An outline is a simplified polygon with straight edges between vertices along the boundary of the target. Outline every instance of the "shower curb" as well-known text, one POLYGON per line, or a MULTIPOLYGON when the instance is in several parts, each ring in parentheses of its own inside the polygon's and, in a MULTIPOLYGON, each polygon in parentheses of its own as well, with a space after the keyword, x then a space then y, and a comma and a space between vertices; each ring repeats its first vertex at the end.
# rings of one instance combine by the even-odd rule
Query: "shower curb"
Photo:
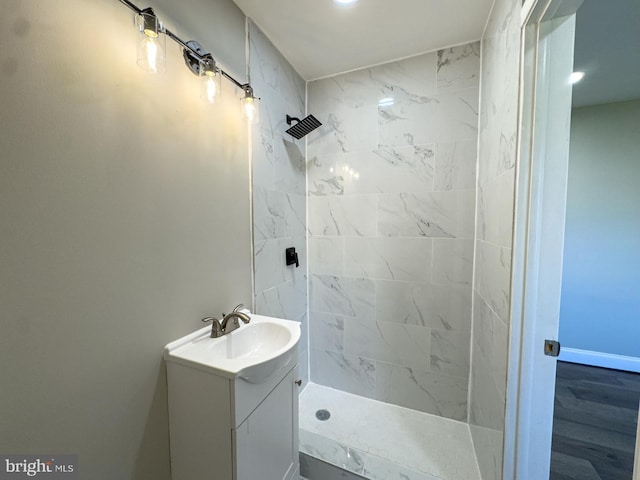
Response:
POLYGON ((308 480, 367 480, 366 477, 361 476, 343 469, 332 464, 326 462, 303 452, 299 452, 300 464, 300 472, 303 477, 308 480))

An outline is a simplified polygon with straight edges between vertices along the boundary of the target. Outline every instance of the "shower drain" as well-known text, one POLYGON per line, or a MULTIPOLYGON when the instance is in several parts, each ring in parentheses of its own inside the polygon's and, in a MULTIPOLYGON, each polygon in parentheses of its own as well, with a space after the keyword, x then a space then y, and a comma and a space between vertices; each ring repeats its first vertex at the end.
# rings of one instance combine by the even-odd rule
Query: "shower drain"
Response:
POLYGON ((325 409, 321 409, 317 411, 315 415, 317 419, 321 421, 325 421, 329 419, 331 415, 329 411, 325 409))

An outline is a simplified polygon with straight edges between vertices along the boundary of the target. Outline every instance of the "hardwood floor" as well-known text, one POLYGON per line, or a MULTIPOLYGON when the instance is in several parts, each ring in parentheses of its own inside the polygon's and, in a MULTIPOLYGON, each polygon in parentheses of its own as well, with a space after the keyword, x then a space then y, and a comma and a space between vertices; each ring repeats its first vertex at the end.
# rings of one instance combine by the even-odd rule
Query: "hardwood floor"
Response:
POLYGON ((632 480, 636 430, 640 397, 640 374, 619 371, 562 362, 558 362, 557 371, 550 480, 632 480))

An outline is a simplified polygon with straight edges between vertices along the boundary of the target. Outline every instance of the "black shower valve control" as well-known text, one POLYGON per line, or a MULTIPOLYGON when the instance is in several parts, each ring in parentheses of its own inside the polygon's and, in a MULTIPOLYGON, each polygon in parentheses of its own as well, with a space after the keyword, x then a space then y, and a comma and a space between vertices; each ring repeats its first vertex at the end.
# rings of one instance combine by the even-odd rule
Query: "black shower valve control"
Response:
POLYGON ((285 250, 285 258, 286 264, 287 266, 295 264, 296 267, 299 267, 299 262, 298 255, 295 249, 295 247, 290 247, 285 250))

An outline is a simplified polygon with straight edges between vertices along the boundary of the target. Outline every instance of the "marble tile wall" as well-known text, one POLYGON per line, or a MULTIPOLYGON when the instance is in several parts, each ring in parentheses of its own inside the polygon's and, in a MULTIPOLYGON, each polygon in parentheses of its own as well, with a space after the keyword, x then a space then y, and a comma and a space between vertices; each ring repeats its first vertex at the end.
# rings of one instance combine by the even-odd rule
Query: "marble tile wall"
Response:
POLYGON ((306 185, 305 148, 303 140, 296 140, 286 134, 286 113, 298 117, 304 115, 305 105, 306 85, 304 81, 264 35, 256 25, 250 22, 250 68, 251 82, 255 92, 260 98, 260 123, 252 128, 253 223, 254 253, 255 309, 257 313, 300 321, 302 326, 302 337, 299 348, 299 373, 304 382, 308 381, 307 263, 306 240, 306 185), (285 265, 285 249, 289 247, 295 247, 299 257, 300 268, 285 265))
MULTIPOLYGON (((469 372, 474 247, 480 46, 477 42, 308 83, 308 112, 316 116, 324 125, 307 137, 307 155, 311 381, 341 390, 466 422, 469 372)), ((491 223, 487 228, 500 229, 491 223)))
POLYGON ((474 446, 483 480, 502 480, 503 444, 506 394, 507 352, 509 328, 510 281, 512 249, 518 94, 518 76, 520 56, 520 13, 521 5, 519 0, 496 0, 482 40, 482 66, 478 170, 475 266, 473 289, 473 327, 469 401, 469 419, 474 446))

